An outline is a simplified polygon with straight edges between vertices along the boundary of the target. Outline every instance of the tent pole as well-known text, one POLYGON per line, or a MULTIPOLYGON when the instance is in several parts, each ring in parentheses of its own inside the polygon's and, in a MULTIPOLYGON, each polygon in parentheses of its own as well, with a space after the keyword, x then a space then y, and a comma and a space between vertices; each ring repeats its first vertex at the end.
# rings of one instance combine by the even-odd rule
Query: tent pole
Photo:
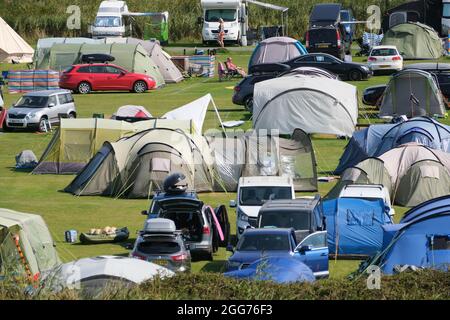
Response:
POLYGON ((215 110, 215 112, 218 118, 223 131, 225 135, 225 137, 228 137, 224 126, 220 115, 214 100, 211 95, 211 103, 212 103, 215 110))

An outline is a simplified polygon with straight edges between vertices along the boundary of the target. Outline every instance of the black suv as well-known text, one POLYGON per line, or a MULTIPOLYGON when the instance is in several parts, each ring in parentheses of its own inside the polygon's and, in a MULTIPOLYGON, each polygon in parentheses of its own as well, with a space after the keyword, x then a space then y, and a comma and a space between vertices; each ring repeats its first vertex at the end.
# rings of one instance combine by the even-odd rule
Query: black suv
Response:
POLYGON ((340 60, 344 60, 346 54, 350 54, 351 46, 351 42, 343 36, 345 32, 342 25, 337 26, 317 27, 310 28, 307 32, 305 37, 306 41, 306 47, 309 53, 327 53, 336 57, 340 59, 340 60))

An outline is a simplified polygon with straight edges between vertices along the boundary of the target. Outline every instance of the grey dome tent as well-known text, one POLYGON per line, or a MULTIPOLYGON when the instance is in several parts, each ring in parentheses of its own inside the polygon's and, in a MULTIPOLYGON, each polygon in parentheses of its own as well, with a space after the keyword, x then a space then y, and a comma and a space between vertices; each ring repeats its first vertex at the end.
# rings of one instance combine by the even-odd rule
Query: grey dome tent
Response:
POLYGON ((309 134, 315 133, 337 135, 351 137, 356 127, 358 115, 358 100, 356 87, 341 81, 325 78, 312 78, 307 76, 297 75, 288 77, 281 77, 257 83, 254 91, 253 126, 254 130, 278 130, 280 134, 290 135, 296 129, 300 129, 309 134))
POLYGON ((434 150, 425 146, 413 142, 402 145, 391 150, 376 158, 369 158, 354 166, 345 170, 342 174, 339 182, 330 192, 326 198, 336 198, 344 186, 352 183, 363 184, 380 184, 384 186, 389 190, 392 202, 402 206, 411 207, 436 197, 450 194, 450 154, 438 150, 434 150))
POLYGON ((442 124, 431 118, 425 117, 418 117, 396 124, 382 124, 372 125, 365 129, 355 132, 353 136, 346 147, 344 152, 340 159, 339 164, 335 171, 336 174, 340 174, 346 169, 370 157, 377 157, 396 147, 409 142, 416 142, 435 149, 450 153, 450 126, 442 124))
POLYGON ((443 116, 445 113, 445 106, 441 91, 434 78, 430 73, 419 70, 412 69, 408 70, 404 70, 394 75, 391 79, 383 95, 380 107, 380 117, 390 117, 404 115, 408 117, 425 116, 443 116))
POLYGON ((380 45, 391 45, 396 46, 399 52, 403 54, 405 59, 437 59, 442 56, 443 48, 442 42, 438 34, 432 27, 416 22, 407 22, 394 26, 386 32, 380 45))
POLYGON ((300 56, 307 54, 306 48, 302 45, 300 41, 287 37, 271 37, 259 43, 253 52, 249 64, 249 68, 254 65, 265 63, 274 63, 285 62, 300 56))

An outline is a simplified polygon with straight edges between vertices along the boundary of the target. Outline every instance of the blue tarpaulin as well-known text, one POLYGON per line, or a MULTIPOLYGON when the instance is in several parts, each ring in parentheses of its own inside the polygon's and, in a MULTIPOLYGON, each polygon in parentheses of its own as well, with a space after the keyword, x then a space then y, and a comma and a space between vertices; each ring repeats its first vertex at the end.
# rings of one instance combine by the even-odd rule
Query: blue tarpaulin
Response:
POLYGON ((323 206, 324 213, 326 220, 328 239, 328 245, 330 254, 346 255, 357 255, 370 256, 381 250, 383 242, 383 232, 382 225, 392 223, 392 221, 382 199, 342 198, 324 201, 323 206))

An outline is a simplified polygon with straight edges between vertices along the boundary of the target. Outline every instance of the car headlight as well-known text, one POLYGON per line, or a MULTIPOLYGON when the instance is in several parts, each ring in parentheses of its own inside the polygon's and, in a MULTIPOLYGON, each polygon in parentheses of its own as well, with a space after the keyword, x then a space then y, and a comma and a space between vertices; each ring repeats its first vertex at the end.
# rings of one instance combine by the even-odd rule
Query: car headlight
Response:
POLYGON ((26 117, 27 120, 33 119, 37 116, 36 115, 35 113, 30 113, 32 114, 28 114, 26 117))
POLYGON ((247 215, 241 211, 239 209, 238 211, 238 220, 242 221, 240 222, 244 222, 248 223, 248 219, 249 219, 248 215, 247 215))

